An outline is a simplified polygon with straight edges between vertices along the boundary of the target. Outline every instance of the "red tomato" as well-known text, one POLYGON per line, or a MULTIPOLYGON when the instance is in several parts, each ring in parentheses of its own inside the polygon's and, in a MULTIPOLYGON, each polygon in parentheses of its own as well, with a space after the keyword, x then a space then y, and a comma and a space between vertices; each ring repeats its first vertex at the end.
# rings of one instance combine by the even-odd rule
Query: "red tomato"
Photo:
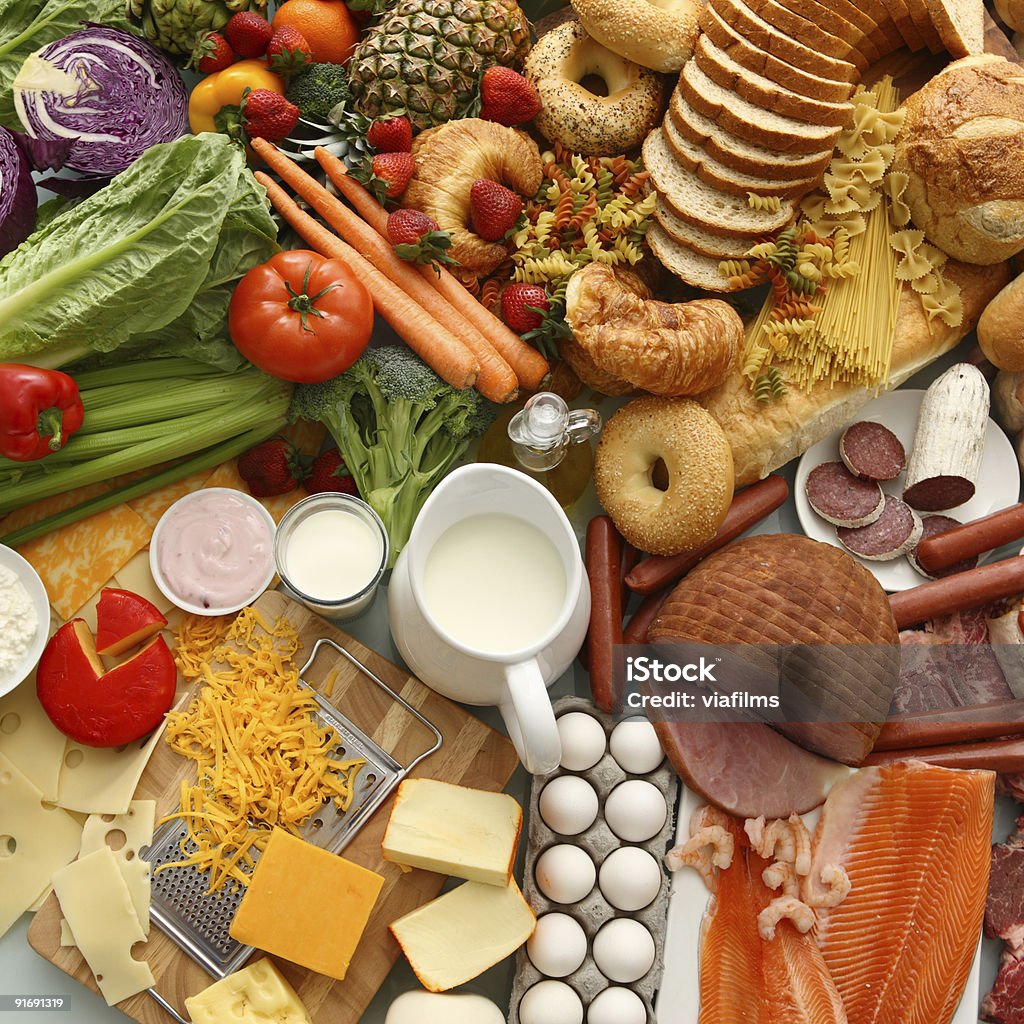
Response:
POLYGON ((235 288, 229 308, 229 333, 238 350, 257 367, 273 376, 296 383, 315 383, 330 379, 350 367, 366 348, 372 331, 374 310, 370 293, 342 259, 326 259, 313 251, 292 250, 282 252, 247 273, 235 288))

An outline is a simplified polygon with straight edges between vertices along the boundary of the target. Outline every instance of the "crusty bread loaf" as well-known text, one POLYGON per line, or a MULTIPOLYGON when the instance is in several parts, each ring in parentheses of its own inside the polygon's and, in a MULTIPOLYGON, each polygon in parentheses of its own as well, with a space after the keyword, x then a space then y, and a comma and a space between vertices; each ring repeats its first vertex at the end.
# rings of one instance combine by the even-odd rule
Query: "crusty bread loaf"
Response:
POLYGON ((994 5, 998 16, 1007 27, 1015 32, 1024 31, 1024 0, 995 0, 994 5))
MULTIPOLYGON (((756 400, 746 379, 737 370, 719 387, 698 398, 721 424, 733 450, 737 488, 752 483, 785 464, 856 417, 857 411, 874 396, 862 387, 821 382, 808 391, 791 388, 777 401, 765 404, 756 400)), ((986 305, 1008 280, 1007 265, 980 268, 950 261, 944 269, 945 276, 961 287, 965 320, 959 328, 948 328, 938 318, 929 324, 918 295, 905 285, 900 298, 894 342, 889 386, 894 388, 938 357, 952 348, 973 328, 986 305)))
POLYGON ((737 235, 725 235, 708 232, 683 220, 674 214, 660 196, 653 216, 671 239, 699 254, 711 257, 718 260, 743 258, 753 242, 753 238, 737 235))
POLYGON ((986 358, 998 368, 1011 373, 1024 372, 1024 275, 1020 275, 1005 286, 986 307, 979 320, 977 332, 979 344, 986 358))

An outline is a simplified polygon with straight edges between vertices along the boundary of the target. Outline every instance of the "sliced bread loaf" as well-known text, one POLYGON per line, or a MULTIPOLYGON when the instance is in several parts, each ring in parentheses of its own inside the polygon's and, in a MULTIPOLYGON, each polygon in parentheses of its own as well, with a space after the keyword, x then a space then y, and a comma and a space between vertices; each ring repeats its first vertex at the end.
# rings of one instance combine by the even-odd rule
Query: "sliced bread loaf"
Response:
POLYGON ((825 78, 853 83, 859 80, 860 71, 849 61, 831 57, 792 37, 776 28, 754 11, 742 0, 709 0, 708 6, 718 14, 720 18, 756 48, 800 69, 825 78))
POLYGON ((733 170, 713 158, 700 146, 681 133, 670 116, 662 124, 662 132, 669 147, 678 161, 704 181, 724 191, 739 196, 756 195, 798 199, 816 187, 820 180, 820 176, 784 181, 768 177, 750 175, 733 170))
POLYGON ((720 271, 718 259, 697 253, 669 236, 656 221, 650 225, 646 235, 646 240, 652 252, 665 268, 685 283, 705 291, 722 293, 731 291, 728 280, 720 271))
POLYGON ((917 29, 910 15, 907 0, 884 0, 905 43, 910 50, 915 52, 925 48, 925 41, 917 29))
POLYGON ((826 29, 832 34, 855 43, 858 49, 870 60, 876 61, 891 50, 873 20, 850 0, 824 0, 824 4, 818 0, 775 0, 779 5, 815 24, 826 29))
POLYGON ((674 214, 664 201, 659 197, 653 217, 669 237, 698 253, 718 260, 743 258, 755 240, 745 236, 713 234, 683 220, 674 214))
POLYGON ((656 189, 672 212, 685 221, 709 232, 757 237, 775 232, 789 223, 795 212, 794 202, 783 199, 778 210, 752 208, 746 199, 723 191, 703 181, 676 160, 660 129, 656 129, 647 138, 643 146, 644 165, 651 173, 656 189))
MULTIPOLYGON (((856 39, 849 39, 829 31, 823 25, 794 13, 774 0, 746 0, 748 7, 776 29, 828 56, 850 61, 863 73, 871 65, 871 60, 858 47, 856 39)), ((836 18, 825 22, 837 32, 843 31, 847 23, 837 24, 836 18)))
MULTIPOLYGON (((934 53, 942 53, 946 49, 931 15, 929 6, 926 0, 906 0, 909 12, 919 33, 922 37, 928 49, 934 53)), ((982 0, 964 0, 959 6, 965 10, 976 3, 979 11, 983 9, 982 0)), ((951 0, 950 6, 955 6, 954 0, 951 0)), ((945 3, 939 6, 947 6, 945 3)))
POLYGON ((756 47, 730 26, 712 6, 703 9, 700 25, 706 37, 738 64, 745 68, 795 92, 827 102, 843 102, 850 97, 853 87, 848 81, 831 79, 811 74, 756 47))
POLYGON ((827 167, 833 154, 832 146, 825 147, 815 154, 787 154, 757 146, 732 134, 691 107, 676 88, 671 98, 668 118, 682 135, 701 146, 708 154, 723 164, 739 172, 755 176, 772 177, 782 180, 797 180, 819 177, 827 167))
POLYGON ((959 57, 983 53, 985 48, 985 13, 981 0, 926 0, 929 13, 945 47, 955 57, 959 57))
POLYGON ((815 99, 782 86, 740 65, 714 44, 705 33, 698 37, 693 58, 704 73, 719 85, 734 92, 739 96, 768 110, 811 124, 847 126, 852 116, 852 104, 848 102, 835 103, 815 99))
POLYGON ((831 125, 811 125, 773 112, 741 98, 731 91, 717 84, 702 71, 695 61, 691 60, 684 67, 679 79, 679 87, 683 97, 693 109, 713 119, 728 131, 757 145, 783 152, 817 153, 833 147, 840 133, 840 127, 831 125))

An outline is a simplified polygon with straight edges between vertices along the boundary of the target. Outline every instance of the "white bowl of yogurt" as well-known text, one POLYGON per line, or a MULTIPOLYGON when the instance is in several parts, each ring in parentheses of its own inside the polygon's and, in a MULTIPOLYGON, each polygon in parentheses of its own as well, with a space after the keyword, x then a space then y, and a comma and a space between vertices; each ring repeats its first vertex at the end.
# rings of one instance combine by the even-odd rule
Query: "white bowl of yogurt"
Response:
POLYGON ((164 596, 182 610, 198 615, 213 616, 234 613, 251 603, 268 588, 275 574, 273 546, 276 527, 273 518, 263 505, 250 495, 233 488, 203 488, 184 496, 169 507, 158 522, 150 543, 150 568, 155 583, 164 596))
POLYGON ((29 562, 11 548, 0 544, 0 696, 7 694, 25 680, 35 667, 48 640, 50 621, 50 607, 47 593, 41 579, 29 562))

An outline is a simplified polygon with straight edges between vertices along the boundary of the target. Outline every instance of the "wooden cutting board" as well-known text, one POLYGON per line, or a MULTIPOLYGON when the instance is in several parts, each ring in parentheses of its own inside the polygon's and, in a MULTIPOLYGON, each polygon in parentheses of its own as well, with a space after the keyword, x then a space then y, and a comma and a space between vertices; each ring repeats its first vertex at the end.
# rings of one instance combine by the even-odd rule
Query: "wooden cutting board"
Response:
MULTIPOLYGON (((503 790, 519 761, 510 742, 461 707, 432 691, 413 677, 280 593, 268 591, 254 605, 270 622, 283 615, 295 624, 303 647, 294 660, 301 666, 316 639, 326 635, 342 645, 431 721, 442 733, 443 745, 411 774, 493 791, 503 790)), ((446 876, 419 870, 403 873, 396 865, 383 862, 380 846, 394 797, 390 797, 345 849, 344 856, 384 876, 385 884, 344 981, 337 981, 282 961, 277 962, 302 999, 316 1024, 356 1024, 401 952, 386 928, 391 921, 438 895, 446 876)), ((433 744, 433 735, 345 660, 324 648, 305 679, 318 690, 332 672, 337 672, 330 700, 351 720, 404 765, 433 744)), ((214 980, 154 925, 148 942, 133 949, 134 956, 148 960, 159 992, 182 1012, 184 999, 208 986, 214 980)), ((60 947, 60 908, 53 893, 32 921, 28 934, 30 944, 42 956, 92 990, 98 992, 90 970, 76 948, 60 947)), ((172 752, 166 743, 159 744, 141 779, 135 796, 157 800, 157 819, 177 808, 182 778, 195 779, 193 764, 172 752)), ((117 1005, 120 1010, 142 1024, 168 1024, 168 1015, 144 992, 117 1005)))

